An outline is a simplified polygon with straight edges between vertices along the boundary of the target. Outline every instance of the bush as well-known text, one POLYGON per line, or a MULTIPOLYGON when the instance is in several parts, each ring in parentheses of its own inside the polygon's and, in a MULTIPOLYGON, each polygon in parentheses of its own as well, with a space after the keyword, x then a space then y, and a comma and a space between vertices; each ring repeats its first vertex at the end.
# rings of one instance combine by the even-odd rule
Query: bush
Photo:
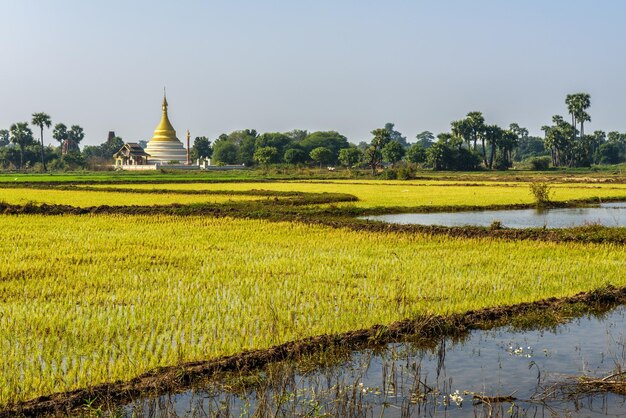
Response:
POLYGON ((542 182, 530 182, 530 188, 531 192, 535 198, 536 205, 539 207, 544 207, 549 206, 550 202, 550 195, 551 189, 548 183, 542 182))
POLYGON ((552 159, 548 156, 543 156, 541 157, 535 157, 531 158, 528 160, 530 167, 531 170, 536 171, 543 171, 549 169, 550 164, 552 159))
POLYGON ((381 174, 380 177, 381 179, 390 180, 395 180, 398 178, 398 174, 395 169, 390 168, 386 168, 381 174))
POLYGON ((402 162, 397 165, 397 179, 408 180, 415 179, 417 171, 416 165, 410 163, 402 162))

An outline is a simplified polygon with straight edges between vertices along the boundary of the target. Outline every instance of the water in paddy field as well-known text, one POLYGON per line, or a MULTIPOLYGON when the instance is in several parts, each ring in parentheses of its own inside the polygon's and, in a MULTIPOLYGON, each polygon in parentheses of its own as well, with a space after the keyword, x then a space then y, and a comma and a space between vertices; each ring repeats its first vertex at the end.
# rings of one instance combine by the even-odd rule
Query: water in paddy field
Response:
POLYGON ((626 202, 614 202, 602 204, 597 207, 547 209, 498 210, 475 211, 444 213, 428 213, 394 214, 362 217, 362 219, 372 220, 398 224, 409 224, 455 226, 489 226, 494 222, 499 221, 503 227, 512 228, 533 228, 538 227, 563 228, 595 224, 611 227, 626 227, 626 202))
POLYGON ((257 385, 246 391, 233 389, 233 381, 207 384, 203 388, 180 394, 139 400, 122 408, 122 415, 154 417, 168 416, 193 417, 216 416, 311 416, 420 417, 529 416, 549 417, 554 416, 626 416, 626 396, 608 393, 589 394, 576 391, 575 377, 584 375, 597 378, 608 376, 626 364, 626 307, 620 307, 602 315, 577 318, 566 324, 530 331, 514 331, 507 327, 484 331, 473 331, 461 341, 445 339, 427 348, 419 348, 409 343, 392 343, 379 350, 346 351, 325 363, 319 360, 294 364, 279 363, 256 375, 257 385), (504 402, 480 403, 472 400, 474 394, 487 397, 512 396, 504 402))

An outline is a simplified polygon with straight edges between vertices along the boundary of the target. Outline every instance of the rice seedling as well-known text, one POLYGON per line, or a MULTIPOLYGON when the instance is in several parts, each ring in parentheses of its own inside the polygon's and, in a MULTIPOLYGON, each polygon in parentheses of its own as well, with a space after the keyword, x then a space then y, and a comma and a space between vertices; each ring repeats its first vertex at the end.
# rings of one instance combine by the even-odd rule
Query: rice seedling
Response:
POLYGON ((238 353, 245 349, 262 348, 309 336, 348 331, 421 315, 463 312, 472 309, 568 295, 607 284, 624 285, 625 249, 619 245, 508 241, 357 231, 296 223, 204 217, 113 215, 61 216, 0 216, 0 353, 0 405, 119 379, 128 379, 156 367, 238 353))

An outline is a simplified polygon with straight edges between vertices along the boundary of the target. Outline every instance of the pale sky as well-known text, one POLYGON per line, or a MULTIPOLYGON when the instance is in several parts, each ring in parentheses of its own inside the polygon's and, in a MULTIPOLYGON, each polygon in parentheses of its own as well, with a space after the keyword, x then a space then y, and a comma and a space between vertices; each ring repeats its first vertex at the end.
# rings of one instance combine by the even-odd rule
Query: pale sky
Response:
POLYGON ((583 91, 591 94, 591 123, 585 126, 588 133, 596 129, 626 131, 626 0, 379 0, 178 0, 0 0, 0 130, 17 121, 30 121, 32 112, 48 112, 54 123, 79 124, 86 130, 85 145, 102 143, 110 129, 127 141, 148 140, 159 121, 163 86, 167 87, 171 121, 182 139, 187 128, 193 137, 204 135, 212 139, 227 131, 250 128, 263 132, 298 130, 337 130, 354 143, 371 139, 369 132, 391 121, 411 142, 417 133, 427 129, 436 133, 448 130, 450 122, 473 110, 483 111, 487 122, 506 126, 515 121, 537 135, 554 114, 566 115, 565 94, 583 91))

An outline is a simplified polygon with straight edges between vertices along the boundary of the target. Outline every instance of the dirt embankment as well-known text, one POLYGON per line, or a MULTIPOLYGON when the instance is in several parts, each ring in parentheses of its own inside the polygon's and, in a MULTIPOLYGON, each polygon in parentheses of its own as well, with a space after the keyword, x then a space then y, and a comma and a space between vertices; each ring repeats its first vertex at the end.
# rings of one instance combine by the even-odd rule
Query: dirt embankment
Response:
POLYGON ((239 354, 206 361, 189 363, 156 369, 141 375, 129 381, 118 381, 69 392, 53 394, 6 407, 0 411, 0 418, 20 416, 36 416, 48 414, 61 415, 77 411, 89 402, 92 407, 116 404, 121 405, 142 397, 179 392, 191 387, 194 382, 227 372, 243 373, 260 369, 273 362, 294 360, 338 346, 349 347, 355 350, 370 347, 378 347, 389 342, 407 340, 421 340, 426 344, 446 336, 461 336, 474 329, 485 329, 512 323, 525 323, 530 328, 538 326, 537 318, 556 318, 598 310, 602 311, 626 303, 626 288, 616 288, 609 285, 604 288, 560 299, 555 298, 509 306, 489 308, 446 316, 432 316, 403 320, 386 326, 376 325, 370 328, 352 331, 341 334, 316 336, 275 346, 270 348, 243 352, 239 354))

